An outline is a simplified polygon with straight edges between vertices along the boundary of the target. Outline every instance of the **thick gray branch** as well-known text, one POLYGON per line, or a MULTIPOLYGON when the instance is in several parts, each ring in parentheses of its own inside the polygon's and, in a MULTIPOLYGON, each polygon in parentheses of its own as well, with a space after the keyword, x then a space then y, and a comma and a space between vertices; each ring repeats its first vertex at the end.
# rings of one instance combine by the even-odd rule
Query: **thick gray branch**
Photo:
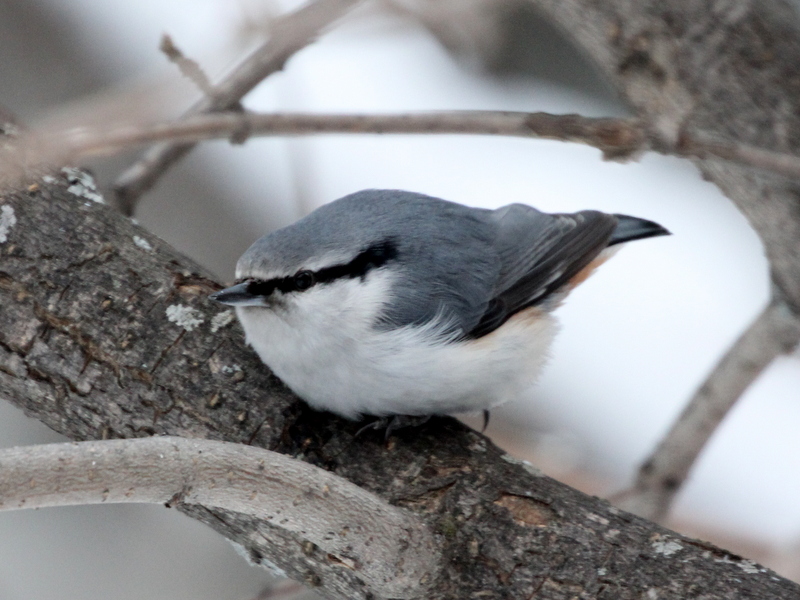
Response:
MULTIPOLYGON (((405 432, 384 444, 382 435, 353 436, 359 425, 313 411, 293 396, 243 344, 242 334, 231 313, 211 304, 206 295, 219 288, 203 271, 143 230, 62 177, 54 183, 38 183, 2 199, 3 233, 0 243, 0 396, 15 402, 32 415, 74 439, 173 435, 249 443, 322 467, 394 505, 411 511, 434 531, 442 569, 420 597, 433 599, 481 597, 562 599, 580 597, 638 600, 649 593, 660 598, 683 598, 691 594, 725 598, 797 598, 800 588, 745 560, 710 545, 688 539, 566 487, 501 452, 480 435, 449 419, 435 419, 418 431, 405 432)), ((319 588, 328 598, 386 598, 357 568, 299 534, 276 527, 270 522, 206 506, 180 507, 246 548, 255 562, 276 564, 294 579, 319 588)))
MULTIPOLYGON (((143 231, 104 208, 65 192, 64 186, 41 186, 5 199, 0 269, 0 393, 58 430, 77 439, 168 434, 249 442, 319 465, 420 516, 434 528, 441 544, 443 570, 426 595, 430 598, 687 598, 798 598, 800 588, 722 550, 681 537, 540 476, 502 454, 478 435, 446 419, 434 420, 428 428, 381 443, 380 438, 352 439, 355 425, 313 412, 294 398, 241 344, 241 332, 205 302, 205 294, 217 287, 196 268, 143 231)), ((557 20, 600 66, 660 138, 680 142, 682 131, 700 131, 782 154, 796 154, 800 144, 800 30, 795 11, 784 2, 749 3, 696 0, 524 0, 557 20)), ((800 307, 798 184, 706 158, 697 165, 737 203, 763 239, 776 285, 793 313, 800 307)), ((258 520, 216 510, 193 509, 189 512, 249 549, 254 560, 270 559, 297 579, 321 587, 330 597, 365 598, 376 593, 350 569, 315 546, 258 520)))
POLYGON ((147 439, 88 442, 22 447, 0 450, 0 510, 83 504, 134 502, 219 508, 260 519, 303 537, 351 568, 379 595, 395 598, 417 597, 423 593, 421 582, 433 581, 438 565, 438 554, 428 528, 412 513, 392 506, 378 497, 329 472, 273 452, 241 444, 172 437, 152 437, 147 439))

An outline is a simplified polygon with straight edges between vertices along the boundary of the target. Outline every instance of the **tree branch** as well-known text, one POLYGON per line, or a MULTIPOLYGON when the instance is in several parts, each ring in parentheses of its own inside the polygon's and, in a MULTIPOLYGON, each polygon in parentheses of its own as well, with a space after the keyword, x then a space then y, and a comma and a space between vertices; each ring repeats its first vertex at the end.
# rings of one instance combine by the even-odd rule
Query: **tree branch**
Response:
POLYGON ((215 90, 208 76, 197 61, 187 57, 183 53, 174 43, 171 37, 167 34, 163 34, 159 45, 159 49, 171 62, 177 66, 182 75, 191 81, 201 92, 207 96, 213 95, 215 90))
MULTIPOLYGON (((654 594, 664 598, 706 594, 721 597, 795 599, 800 587, 742 558, 706 544, 683 537, 562 485, 500 451, 484 438, 451 419, 434 419, 419 431, 403 432, 385 444, 382 435, 353 437, 360 425, 312 410, 291 394, 243 343, 243 335, 231 312, 211 304, 206 295, 220 288, 197 266, 119 213, 74 189, 63 175, 2 198, 3 214, 9 215, 0 249, 0 394, 60 432, 78 440, 159 435, 208 438, 255 445, 322 467, 396 506, 411 511, 434 531, 442 569, 432 581, 423 581, 425 598, 528 597, 533 593, 546 600, 580 596, 631 600, 654 594)), ((255 563, 277 566, 294 579, 319 588, 328 598, 386 598, 351 565, 297 533, 278 528, 269 521, 210 507, 181 505, 180 510, 203 521, 246 549, 255 563)))
POLYGON ((378 595, 394 598, 420 597, 420 581, 433 581, 439 562, 432 535, 419 518, 320 468, 261 449, 240 444, 173 437, 153 437, 144 439, 30 446, 0 450, 0 510, 103 503, 166 503, 169 507, 198 505, 228 510, 262 520, 301 536, 356 572, 378 595))
MULTIPOLYGON (((207 95, 186 113, 188 115, 225 110, 232 110, 237 108, 241 99, 259 83, 271 74, 282 69, 289 57, 309 44, 328 26, 356 4, 360 0, 316 0, 275 21, 270 39, 247 58, 236 68, 214 87, 212 94, 207 95)), ((121 174, 114 186, 120 210, 125 214, 131 215, 140 196, 153 186, 159 177, 173 164, 179 160, 193 148, 193 144, 163 143, 148 150, 138 161, 121 174)))
POLYGON ((776 299, 772 301, 727 352, 711 373, 650 457, 642 465, 633 489, 619 494, 611 500, 619 507, 652 520, 663 520, 675 496, 681 488, 698 457, 714 432, 742 394, 775 358, 793 350, 800 341, 800 318, 790 310, 784 302, 776 299))
POLYGON ((735 164, 800 180, 800 157, 759 148, 733 141, 719 141, 701 133, 685 132, 674 141, 661 138, 636 119, 583 117, 575 114, 557 115, 541 112, 532 113, 497 111, 453 111, 445 112, 387 115, 368 115, 228 112, 190 116, 177 121, 147 125, 131 125, 95 127, 77 127, 61 132, 32 133, 21 142, 23 161, 14 160, 23 165, 42 163, 74 163, 85 157, 115 153, 131 147, 154 142, 182 144, 222 138, 235 139, 239 144, 249 137, 333 134, 440 134, 495 135, 547 139, 581 143, 598 148, 607 159, 624 160, 650 150, 669 155, 700 158, 717 157, 735 164))
MULTIPOLYGON (((354 425, 311 411, 293 397, 241 344, 241 331, 204 302, 206 293, 217 288, 199 269, 126 220, 66 189, 65 183, 38 185, 4 199, 0 275, 0 393, 58 430, 77 439, 163 434, 206 437, 254 443, 321 466, 418 515, 434 526, 442 549, 443 570, 426 597, 588 597, 610 598, 675 597, 798 598, 800 588, 724 551, 681 537, 540 476, 450 420, 436 419, 424 430, 392 439, 386 447, 374 438, 353 440, 354 425)), ((796 12, 786 2, 709 4, 698 0, 641 0, 525 0, 552 17, 591 55, 658 137, 680 143, 682 131, 699 131, 789 156, 799 146, 800 116, 800 34, 796 12)), ((796 256, 800 231, 797 182, 752 172, 716 159, 704 158, 697 165, 734 200, 764 241, 776 289, 794 313, 800 312, 800 264, 796 256)), ((257 520, 222 511, 194 508, 185 510, 248 548, 256 563, 271 559, 298 580, 321 586, 331 597, 364 598, 373 593, 362 580, 313 544, 257 520)))

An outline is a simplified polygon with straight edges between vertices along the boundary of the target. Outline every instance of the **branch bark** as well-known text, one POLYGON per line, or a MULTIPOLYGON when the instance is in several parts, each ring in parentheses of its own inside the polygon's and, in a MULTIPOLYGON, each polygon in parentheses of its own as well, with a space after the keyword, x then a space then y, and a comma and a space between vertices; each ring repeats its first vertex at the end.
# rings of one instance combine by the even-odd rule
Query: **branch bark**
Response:
MULTIPOLYGON (((76 439, 141 436, 156 433, 222 439, 264 446, 323 467, 420 516, 438 533, 444 569, 426 597, 516 597, 681 598, 691 596, 750 598, 797 598, 800 589, 751 563, 700 542, 688 540, 537 475, 488 444, 481 436, 445 419, 434 420, 429 428, 393 439, 387 447, 374 438, 353 440, 354 425, 311 411, 295 399, 241 344, 241 332, 205 302, 206 293, 218 287, 199 269, 132 224, 99 205, 66 191, 62 186, 38 185, 4 199, 0 271, 0 393, 58 430, 76 439)), ((749 4, 685 0, 629 2, 625 0, 525 0, 559 22, 597 62, 639 114, 663 138, 679 142, 682 131, 706 131, 718 139, 733 139, 781 154, 795 155, 800 144, 800 30, 794 9, 785 2, 749 4)), ((796 258, 800 229, 797 183, 705 158, 696 164, 735 201, 764 241, 774 282, 790 311, 800 313, 800 264, 796 258)), ((198 508, 185 510, 249 549, 255 562, 272 560, 298 580, 321 586, 330 597, 365 598, 373 593, 359 576, 315 547, 257 520, 222 511, 198 508)))
MULTIPOLYGON (((523 0, 562 26, 603 71, 644 122, 650 124, 663 139, 679 140, 682 131, 697 131, 721 140, 732 140, 780 153, 797 155, 800 142, 800 25, 795 8, 784 0, 765 3, 709 2, 705 0, 646 0, 632 4, 626 0, 523 0)), ((800 224, 796 208, 800 191, 796 182, 743 169, 710 157, 695 161, 706 177, 718 185, 745 215, 763 241, 772 269, 773 280, 793 312, 800 313, 800 261, 796 261, 800 224)))
POLYGON ((240 444, 173 437, 153 437, 144 439, 39 445, 0 450, 0 510, 28 509, 55 506, 108 503, 165 503, 169 506, 201 506, 231 511, 270 523, 278 528, 299 535, 328 554, 329 559, 349 566, 379 595, 394 598, 420 597, 425 591, 421 583, 434 580, 438 566, 438 556, 431 533, 416 515, 388 503, 345 480, 319 468, 262 449, 240 444))
POLYGON ((33 165, 76 163, 86 157, 116 153, 140 144, 156 142, 183 144, 222 138, 243 142, 249 137, 311 135, 330 133, 348 134, 448 134, 513 136, 582 143, 600 149, 606 159, 629 160, 649 150, 675 156, 699 158, 721 158, 734 164, 800 180, 800 157, 755 147, 732 140, 715 140, 703 133, 684 131, 675 141, 661 138, 638 119, 585 117, 575 114, 558 115, 541 112, 477 111, 449 111, 443 112, 376 115, 227 112, 189 116, 177 121, 151 124, 72 127, 65 131, 29 132, 14 146, 7 147, 6 160, 0 162, 0 172, 7 179, 16 179, 33 165))
MULTIPOLYGON (((423 582, 426 598, 513 597, 639 599, 643 597, 680 598, 695 595, 744 598, 797 598, 800 587, 748 561, 705 543, 683 537, 560 484, 498 450, 482 436, 451 419, 435 419, 419 431, 401 433, 385 444, 382 435, 353 437, 359 425, 313 411, 293 396, 243 344, 241 331, 229 311, 220 311, 206 297, 220 287, 199 268, 126 218, 67 183, 64 176, 54 183, 39 182, 2 199, 3 214, 10 215, 0 250, 0 395, 23 407, 26 412, 75 440, 168 435, 213 439, 256 445, 322 467, 396 506, 410 510, 435 533, 442 567, 436 580, 423 582)), ((180 508, 248 549, 254 563, 275 564, 292 578, 317 588, 330 598, 385 598, 359 571, 298 534, 274 527, 270 522, 214 508, 184 506, 180 508)))

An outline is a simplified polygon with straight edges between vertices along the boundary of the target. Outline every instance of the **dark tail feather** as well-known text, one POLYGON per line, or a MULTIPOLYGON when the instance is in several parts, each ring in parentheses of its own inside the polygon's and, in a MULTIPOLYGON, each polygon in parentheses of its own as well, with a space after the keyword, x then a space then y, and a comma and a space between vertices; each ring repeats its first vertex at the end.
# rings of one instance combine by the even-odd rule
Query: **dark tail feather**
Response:
POLYGON ((624 215, 614 214, 618 221, 617 227, 612 234, 608 245, 611 246, 620 243, 641 239, 666 235, 670 235, 669 231, 655 222, 635 217, 624 215))

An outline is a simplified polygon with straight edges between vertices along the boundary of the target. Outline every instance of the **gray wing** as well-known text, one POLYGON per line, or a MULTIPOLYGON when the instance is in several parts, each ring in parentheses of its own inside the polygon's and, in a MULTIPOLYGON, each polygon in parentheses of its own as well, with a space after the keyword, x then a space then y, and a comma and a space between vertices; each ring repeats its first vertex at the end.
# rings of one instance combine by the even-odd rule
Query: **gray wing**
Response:
POLYGON ((403 227, 385 234, 396 241, 398 248, 398 263, 395 268, 397 277, 392 288, 393 301, 386 306, 380 321, 385 327, 392 328, 436 322, 442 325, 441 334, 462 337, 476 325, 486 311, 496 286, 500 269, 498 256, 494 251, 495 227, 491 217, 493 211, 468 207, 433 198, 405 193, 400 197, 396 192, 394 197, 404 199, 401 215, 399 207, 394 208, 395 221, 403 227))
POLYGON ((595 211, 583 211, 572 214, 547 214, 522 204, 513 204, 494 211, 491 216, 496 225, 495 250, 499 259, 500 272, 491 297, 477 323, 467 333, 468 338, 478 338, 495 330, 514 314, 524 309, 541 303, 564 285, 584 268, 607 246, 618 221, 614 216, 595 211))

